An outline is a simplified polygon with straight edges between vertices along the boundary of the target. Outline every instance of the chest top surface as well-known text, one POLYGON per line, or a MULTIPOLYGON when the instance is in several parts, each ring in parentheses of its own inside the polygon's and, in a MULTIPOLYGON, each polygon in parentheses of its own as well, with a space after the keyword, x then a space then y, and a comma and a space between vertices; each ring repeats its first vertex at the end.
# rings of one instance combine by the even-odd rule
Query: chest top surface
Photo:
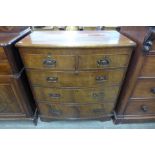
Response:
POLYGON ((68 47, 66 48, 73 47, 85 48, 105 47, 124 47, 135 46, 135 43, 126 37, 122 35, 116 31, 51 31, 53 32, 45 31, 34 31, 29 35, 24 38, 17 43, 16 46, 21 47, 34 47, 53 48, 61 48, 68 47))

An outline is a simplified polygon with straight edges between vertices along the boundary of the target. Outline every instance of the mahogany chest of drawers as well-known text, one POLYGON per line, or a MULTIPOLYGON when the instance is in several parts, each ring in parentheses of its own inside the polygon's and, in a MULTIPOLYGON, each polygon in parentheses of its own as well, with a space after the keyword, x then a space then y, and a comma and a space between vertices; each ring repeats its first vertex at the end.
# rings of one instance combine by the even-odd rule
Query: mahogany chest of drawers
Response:
POLYGON ((24 67, 17 48, 15 47, 15 43, 25 36, 31 32, 29 28, 27 27, 13 27, 10 29, 5 28, 7 27, 0 27, 0 120, 10 120, 33 119, 35 107, 34 105, 34 101, 28 83, 24 69, 24 67))
POLYGON ((155 28, 153 27, 121 27, 120 32, 136 42, 137 46, 132 57, 127 74, 125 80, 124 84, 121 91, 116 110, 115 111, 115 122, 118 123, 134 122, 155 121, 155 40, 155 28))
POLYGON ((43 31, 34 31, 16 44, 19 49, 33 92, 40 114, 41 120, 45 121, 65 119, 96 119, 107 120, 111 118, 114 107, 125 75, 133 48, 136 44, 116 31, 60 31, 49 32, 43 31))

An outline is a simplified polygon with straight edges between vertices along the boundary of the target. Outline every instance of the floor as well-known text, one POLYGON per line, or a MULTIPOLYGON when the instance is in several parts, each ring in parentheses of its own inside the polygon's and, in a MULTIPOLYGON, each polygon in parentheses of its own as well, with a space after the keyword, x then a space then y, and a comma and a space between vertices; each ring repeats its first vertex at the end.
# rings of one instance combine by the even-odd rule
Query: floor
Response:
POLYGON ((155 123, 150 123, 128 124, 124 124, 114 125, 112 121, 100 122, 102 121, 61 121, 45 122, 41 122, 39 119, 38 121, 38 125, 36 126, 30 121, 0 121, 0 128, 3 129, 7 129, 5 128, 12 129, 155 129, 155 123))

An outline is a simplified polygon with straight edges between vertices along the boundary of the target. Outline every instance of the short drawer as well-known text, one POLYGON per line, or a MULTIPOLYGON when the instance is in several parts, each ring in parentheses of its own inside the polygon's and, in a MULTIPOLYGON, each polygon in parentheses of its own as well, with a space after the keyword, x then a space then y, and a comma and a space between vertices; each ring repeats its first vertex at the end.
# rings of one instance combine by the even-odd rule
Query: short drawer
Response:
POLYGON ((6 59, 6 56, 3 48, 1 46, 0 49, 0 61, 2 59, 6 59))
POLYGON ((140 76, 145 77, 155 77, 155 55, 147 55, 149 56, 145 56, 144 64, 143 65, 141 71, 140 76))
POLYGON ((75 70, 75 56, 69 55, 56 55, 40 54, 24 54, 22 55, 24 63, 26 68, 42 69, 59 70, 75 70))
POLYGON ((11 72, 11 67, 7 59, 3 59, 5 60, 0 60, 0 74, 10 74, 11 72))
POLYGON ((109 68, 126 67, 128 66, 129 55, 125 54, 115 55, 110 55, 106 54, 108 55, 102 54, 95 54, 93 55, 79 55, 79 70, 90 69, 98 69, 109 68))
POLYGON ((110 85, 120 84, 122 82, 124 75, 125 69, 114 69, 116 70, 111 70, 93 71, 81 71, 77 72, 67 71, 66 72, 60 71, 59 72, 53 71, 48 71, 32 70, 28 70, 27 72, 30 80, 33 85, 38 85, 50 87, 90 87, 103 86, 107 84, 110 85))
POLYGON ((138 80, 133 92, 131 99, 132 98, 145 98, 143 99, 148 98, 155 98, 155 79, 140 79, 142 80, 138 80))
POLYGON ((79 106, 70 106, 62 105, 64 106, 54 104, 50 104, 38 103, 39 107, 40 115, 46 117, 56 118, 60 119, 67 118, 92 118, 101 117, 107 114, 109 114, 110 115, 114 107, 114 103, 100 104, 94 104, 90 106, 83 105, 79 106))
POLYGON ((38 101, 43 101, 61 103, 102 103, 105 101, 115 101, 117 97, 119 89, 119 87, 117 86, 113 86, 113 87, 95 88, 88 88, 78 89, 60 88, 62 89, 56 88, 36 87, 33 87, 34 92, 35 96, 38 101))
POLYGON ((151 114, 155 114, 155 100, 131 100, 128 105, 125 112, 126 115, 140 115, 151 114))

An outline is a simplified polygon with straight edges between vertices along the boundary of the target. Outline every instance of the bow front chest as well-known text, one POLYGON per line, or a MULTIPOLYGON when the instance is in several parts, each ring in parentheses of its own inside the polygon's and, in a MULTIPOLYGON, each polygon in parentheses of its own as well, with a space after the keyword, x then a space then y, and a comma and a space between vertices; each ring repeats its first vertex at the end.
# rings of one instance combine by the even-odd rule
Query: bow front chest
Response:
POLYGON ((19 49, 31 86, 35 99, 39 109, 41 120, 48 121, 58 119, 99 119, 108 120, 112 115, 126 71, 135 43, 122 35, 115 31, 55 31, 51 32, 43 31, 34 31, 16 44, 19 49))

